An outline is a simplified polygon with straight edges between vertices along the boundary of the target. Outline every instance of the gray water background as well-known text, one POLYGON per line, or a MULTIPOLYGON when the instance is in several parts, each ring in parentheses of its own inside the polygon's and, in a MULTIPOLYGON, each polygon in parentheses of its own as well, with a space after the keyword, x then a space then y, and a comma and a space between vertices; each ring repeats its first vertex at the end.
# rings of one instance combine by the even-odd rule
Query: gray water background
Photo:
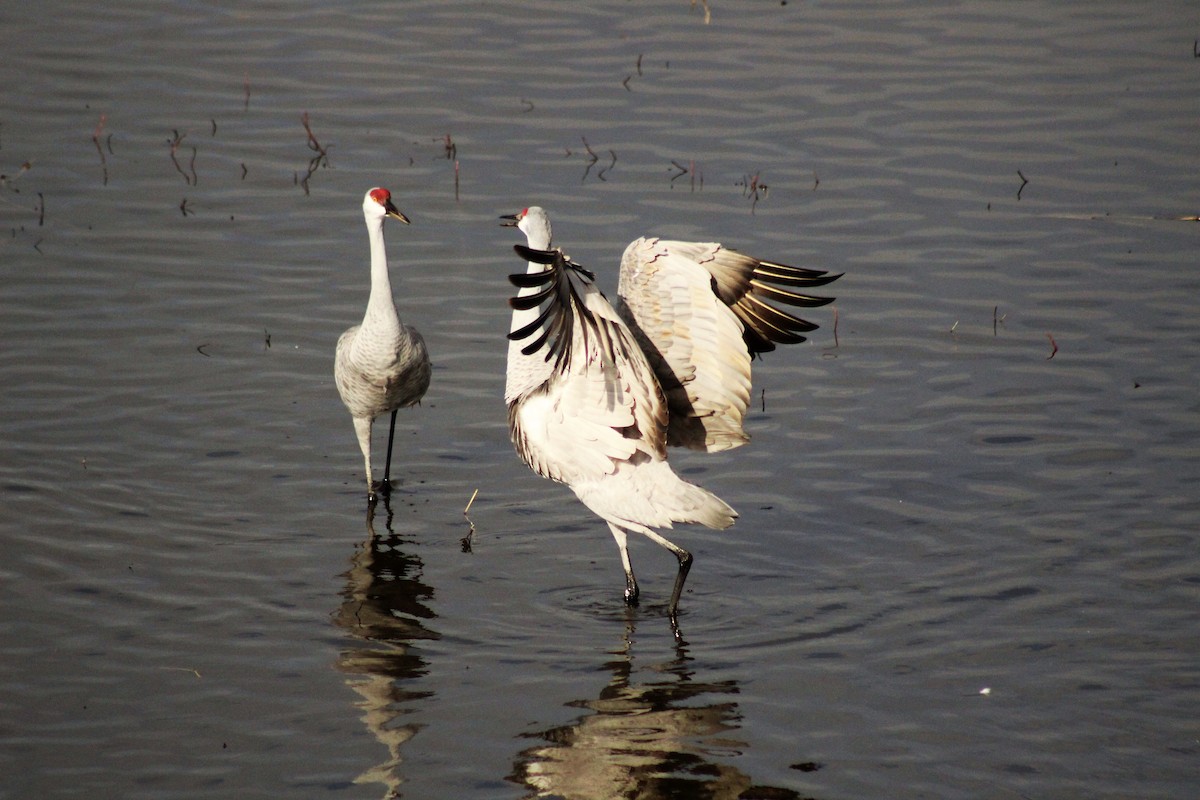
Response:
POLYGON ((1193 2, 740 2, 669 0, 647 2, 93 3, 53 0, 0 7, 0 380, 0 798, 454 797, 1181 798, 1200 795, 1200 224, 1182 219, 1200 213, 1200 12, 1193 2), (676 468, 740 510, 735 529, 674 531, 696 557, 675 643, 664 613, 674 559, 648 542, 634 542, 644 604, 626 611, 616 550, 605 528, 563 488, 532 475, 510 449, 502 400, 509 272, 522 269, 495 217, 537 203, 551 210, 558 240, 612 294, 620 249, 643 233, 711 241, 800 266, 844 271, 810 341, 758 362, 748 447, 711 457, 673 453, 676 468), (363 313, 368 281, 361 194, 386 185, 415 224, 386 230, 401 315, 425 333, 436 367, 425 403, 400 415, 392 511, 367 517, 354 432, 332 385, 332 344, 363 313), (311 165, 303 113, 328 159, 311 165))

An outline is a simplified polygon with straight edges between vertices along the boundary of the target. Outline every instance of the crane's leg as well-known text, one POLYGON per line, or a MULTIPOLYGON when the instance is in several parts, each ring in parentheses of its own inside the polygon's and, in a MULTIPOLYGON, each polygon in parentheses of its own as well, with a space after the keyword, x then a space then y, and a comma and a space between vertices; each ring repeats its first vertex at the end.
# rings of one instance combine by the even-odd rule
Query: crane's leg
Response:
POLYGON ((373 486, 371 462, 371 435, 373 419, 369 417, 354 417, 353 421, 360 448, 364 456, 366 480, 368 492, 368 500, 372 502, 376 499, 373 486))
POLYGON ((384 477, 380 488, 380 492, 385 495, 390 494, 391 485, 390 480, 390 464, 392 456, 395 422, 398 409, 394 409, 391 413, 384 477))
POLYGON ((637 606, 639 596, 639 588, 633 572, 627 546, 627 535, 626 531, 610 522, 609 525, 620 552, 622 563, 626 576, 627 585, 624 594, 626 604, 630 606, 637 606))
POLYGON ((647 529, 642 531, 647 537, 670 551, 676 556, 679 566, 668 608, 668 612, 673 625, 676 621, 678 604, 689 572, 693 561, 692 555, 686 550, 676 545, 660 535, 647 529))

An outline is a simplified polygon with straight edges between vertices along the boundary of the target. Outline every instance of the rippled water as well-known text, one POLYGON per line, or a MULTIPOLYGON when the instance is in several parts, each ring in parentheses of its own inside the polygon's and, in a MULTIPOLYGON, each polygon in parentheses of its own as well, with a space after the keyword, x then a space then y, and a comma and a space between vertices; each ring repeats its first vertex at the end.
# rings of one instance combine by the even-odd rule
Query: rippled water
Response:
POLYGON ((687 2, 533 3, 46 4, 4 7, 0 123, 0 372, 6 390, 0 410, 0 797, 690 797, 1180 798, 1200 793, 1200 271, 1200 147, 1200 17, 1191 3, 710 3, 711 22, 687 2), (628 612, 612 537, 566 490, 533 476, 511 452, 501 397, 513 235, 494 219, 535 202, 551 209, 559 242, 612 289, 618 252, 641 233, 710 240, 798 265, 845 271, 811 341, 758 363, 750 446, 718 456, 674 455, 678 468, 740 510, 732 531, 678 530, 696 557, 675 643, 664 613, 674 559, 648 543, 634 543, 644 606, 628 612), (332 385, 332 343, 361 313, 368 283, 360 194, 386 184, 415 224, 387 230, 401 314, 423 330, 437 365, 425 403, 400 415, 397 495, 367 516, 353 431, 332 385), (301 116, 329 158, 315 163, 301 116))

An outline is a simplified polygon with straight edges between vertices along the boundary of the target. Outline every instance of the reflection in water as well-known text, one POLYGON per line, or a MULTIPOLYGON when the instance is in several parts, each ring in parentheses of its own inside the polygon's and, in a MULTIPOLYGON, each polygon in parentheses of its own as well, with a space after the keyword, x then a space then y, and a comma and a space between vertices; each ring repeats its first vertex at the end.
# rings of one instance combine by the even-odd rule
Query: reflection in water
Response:
POLYGON ((750 777, 732 765, 717 760, 723 755, 738 754, 746 745, 733 736, 741 725, 736 703, 730 697, 739 691, 733 680, 713 683, 695 682, 684 644, 678 644, 674 660, 634 670, 631 652, 631 624, 613 660, 606 665, 613 677, 596 698, 571 703, 590 711, 571 724, 533 734, 546 742, 521 752, 510 779, 534 790, 530 797, 554 796, 570 800, 696 798, 716 800, 741 797, 800 798, 790 789, 753 785, 750 777), (635 671, 651 675, 646 682, 635 682, 635 671), (702 702, 709 695, 718 695, 722 702, 702 702))
POLYGON ((422 561, 399 548, 404 542, 391 529, 392 513, 385 499, 387 537, 379 538, 374 528, 374 507, 369 508, 366 519, 368 537, 357 549, 345 578, 344 600, 333 618, 336 624, 365 642, 364 646, 345 650, 338 659, 337 668, 350 675, 346 683, 362 698, 354 704, 363 711, 362 718, 370 732, 388 749, 390 758, 356 777, 355 783, 383 783, 387 788, 384 798, 400 797, 400 748, 418 732, 420 726, 403 720, 415 710, 415 702, 432 694, 411 689, 412 682, 428 672, 424 659, 410 644, 415 640, 439 638, 439 634, 420 622, 436 616, 426 605, 434 590, 421 581, 422 561))

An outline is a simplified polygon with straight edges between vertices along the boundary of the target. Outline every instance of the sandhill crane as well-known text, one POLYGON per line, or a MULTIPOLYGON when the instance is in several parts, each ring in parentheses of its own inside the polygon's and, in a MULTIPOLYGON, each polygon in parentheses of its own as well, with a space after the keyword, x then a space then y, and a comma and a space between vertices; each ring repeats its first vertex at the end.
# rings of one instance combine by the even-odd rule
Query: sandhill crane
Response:
POLYGON ((568 485, 585 505, 607 522, 619 548, 626 579, 625 601, 635 606, 640 595, 627 548, 627 533, 639 532, 673 553, 679 564, 667 612, 673 622, 693 556, 652 529, 686 521, 722 530, 732 525, 738 514, 714 494, 678 477, 666 461, 668 444, 711 452, 737 447, 749 440, 742 423, 749 402, 751 357, 782 344, 801 342, 815 326, 765 301, 813 308, 833 300, 802 293, 841 276, 750 258, 714 244, 639 238, 628 246, 622 258, 616 309, 594 285, 594 275, 552 247, 551 223, 542 208, 532 207, 502 218, 525 233, 528 245, 514 248, 529 263, 527 273, 509 276, 519 292, 513 299, 505 396, 512 438, 518 454, 537 474, 568 485))
POLYGON ((383 232, 384 218, 391 217, 408 225, 409 221, 393 204, 389 190, 377 187, 367 191, 363 201, 363 212, 369 236, 370 249, 371 289, 363 321, 345 331, 337 342, 335 357, 335 380, 340 396, 351 413, 360 448, 363 454, 369 501, 374 503, 377 492, 387 495, 390 491, 390 466, 397 409, 418 403, 427 390, 430 380, 431 365, 423 338, 416 329, 401 322, 392 295, 383 232), (374 418, 387 412, 391 412, 384 480, 376 485, 372 479, 371 452, 371 434, 374 418))

